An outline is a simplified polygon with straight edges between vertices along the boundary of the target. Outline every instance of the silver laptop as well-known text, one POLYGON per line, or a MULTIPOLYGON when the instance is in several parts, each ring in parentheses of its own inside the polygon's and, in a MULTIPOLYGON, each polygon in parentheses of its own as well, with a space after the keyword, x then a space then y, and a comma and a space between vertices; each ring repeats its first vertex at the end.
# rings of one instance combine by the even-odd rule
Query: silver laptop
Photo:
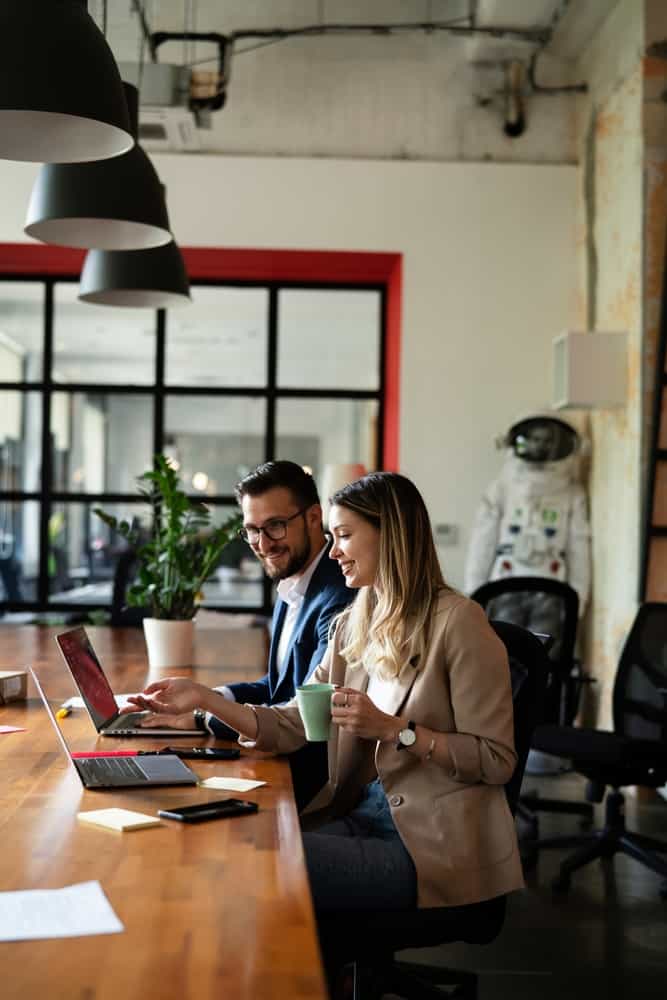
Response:
POLYGON ((198 777, 177 756, 169 754, 140 757, 88 757, 79 754, 73 756, 48 701, 32 668, 28 668, 52 724, 55 729, 62 747, 77 773, 84 786, 89 789, 98 789, 152 785, 197 785, 198 777))
POLYGON ((85 707, 99 734, 103 736, 126 737, 130 736, 153 737, 201 737, 208 735, 195 728, 186 730, 166 726, 159 728, 141 728, 138 724, 147 712, 120 713, 113 693, 101 665, 83 626, 55 636, 56 641, 81 696, 85 707))

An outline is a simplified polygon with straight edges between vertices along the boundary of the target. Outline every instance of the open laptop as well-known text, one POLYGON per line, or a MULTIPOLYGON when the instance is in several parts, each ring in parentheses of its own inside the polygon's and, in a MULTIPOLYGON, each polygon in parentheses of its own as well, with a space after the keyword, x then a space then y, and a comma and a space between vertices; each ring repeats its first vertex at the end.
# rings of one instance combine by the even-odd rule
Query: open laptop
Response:
POLYGON ((198 777, 177 756, 168 754, 142 757, 99 757, 73 756, 48 701, 32 668, 29 668, 34 683, 61 744, 85 788, 98 789, 152 785, 197 785, 198 777))
POLYGON ((203 737, 207 734, 196 728, 186 730, 166 726, 159 728, 141 728, 137 723, 148 713, 142 712, 120 713, 112 690, 84 628, 80 627, 55 636, 56 641, 82 698, 85 707, 99 734, 103 736, 126 737, 130 736, 153 737, 203 737))

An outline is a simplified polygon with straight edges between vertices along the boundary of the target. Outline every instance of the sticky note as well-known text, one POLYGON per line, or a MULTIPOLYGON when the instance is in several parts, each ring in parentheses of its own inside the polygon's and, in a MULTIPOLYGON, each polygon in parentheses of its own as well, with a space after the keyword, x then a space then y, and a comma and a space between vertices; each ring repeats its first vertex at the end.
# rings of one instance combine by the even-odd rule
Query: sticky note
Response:
POLYGON ((200 787, 222 790, 227 790, 241 792, 248 791, 266 784, 266 782, 239 778, 219 777, 212 777, 199 781, 200 787))
POLYGON ((80 821, 119 831, 133 830, 161 825, 160 820, 153 816, 119 808, 109 808, 78 813, 77 817, 80 821))

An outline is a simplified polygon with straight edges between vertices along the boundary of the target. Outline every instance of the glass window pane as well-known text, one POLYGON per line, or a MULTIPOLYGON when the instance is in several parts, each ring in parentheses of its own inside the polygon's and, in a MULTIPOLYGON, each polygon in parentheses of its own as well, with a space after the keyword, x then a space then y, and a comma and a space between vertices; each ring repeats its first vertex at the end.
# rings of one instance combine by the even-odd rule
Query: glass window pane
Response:
POLYGON ((285 399, 277 402, 276 458, 288 459, 310 468, 321 490, 325 466, 332 464, 362 463, 369 471, 375 468, 378 408, 377 400, 285 399))
POLYGON ((231 493, 238 480, 264 459, 266 400, 250 398, 231 398, 207 396, 185 397, 168 396, 166 400, 165 415, 165 450, 178 464, 179 472, 186 490, 203 497, 231 493))
POLYGON ((156 314, 153 310, 124 308, 117 309, 78 302, 78 283, 62 283, 54 287, 54 347, 53 380, 60 383, 77 382, 104 384, 148 384, 154 381, 155 369, 156 314))
MULTIPOLYGON (((251 608, 261 608, 263 599, 262 583, 263 575, 261 566, 246 543, 241 538, 235 538, 223 551, 219 564, 214 574, 204 585, 204 604, 211 607, 239 606, 251 608)), ((219 506, 215 505, 211 507, 212 523, 217 526, 225 522, 229 516, 238 512, 237 506, 219 506)))
POLYGON ((52 398, 51 428, 53 447, 53 473, 54 489, 86 493, 105 492, 135 493, 136 489, 136 478, 151 466, 153 447, 153 400, 147 395, 76 393, 54 392, 52 398))
POLYGON ((149 508, 144 504, 108 504, 103 502, 88 504, 74 502, 63 504, 54 504, 49 521, 49 551, 48 556, 49 600, 80 604, 110 605, 115 568, 119 555, 128 548, 126 542, 93 513, 93 508, 99 506, 112 516, 142 525, 147 531, 150 526, 149 508))
POLYGON ((279 292, 278 319, 278 385, 292 388, 338 388, 375 390, 379 387, 381 301, 380 292, 361 290, 298 290, 292 289, 279 292))
POLYGON ((0 602, 9 602, 13 603, 36 600, 39 569, 39 503, 35 501, 16 502, 4 500, 0 496, 0 602))
POLYGON ((0 381, 38 381, 42 380, 44 323, 44 305, 45 287, 42 281, 29 282, 0 282, 0 381))
POLYGON ((169 311, 167 318, 166 384, 217 386, 262 386, 266 383, 268 295, 266 288, 231 288, 195 286, 191 288, 193 304, 186 309, 169 311))
POLYGON ((0 491, 14 490, 33 491, 39 489, 41 464, 42 400, 38 392, 7 391, 0 391, 0 491))
MULTIPOLYGON (((49 601, 76 604, 92 604, 107 608, 111 605, 114 575, 119 557, 127 548, 126 542, 106 526, 92 511, 98 504, 74 503, 53 505, 49 528, 49 601)), ((259 609, 262 604, 262 568, 241 538, 235 540, 224 550, 218 567, 204 586, 204 604, 213 607, 240 606, 259 609)), ((148 532, 150 528, 150 510, 145 504, 99 504, 109 515, 137 523, 148 532)), ((212 523, 219 526, 237 509, 230 506, 213 506, 212 523)), ((3 568, 0 560, 0 574, 3 568)))

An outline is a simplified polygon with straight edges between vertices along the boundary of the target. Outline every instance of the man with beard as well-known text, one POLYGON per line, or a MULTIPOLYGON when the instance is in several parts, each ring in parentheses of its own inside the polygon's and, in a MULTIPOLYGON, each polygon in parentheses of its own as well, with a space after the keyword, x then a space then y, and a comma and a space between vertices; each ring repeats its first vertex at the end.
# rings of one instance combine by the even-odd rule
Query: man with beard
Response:
MULTIPOLYGON (((289 461, 271 461, 260 465, 237 484, 235 494, 244 516, 241 533, 271 580, 276 581, 278 597, 273 614, 271 639, 267 673, 258 680, 250 683, 240 682, 217 688, 228 699, 254 705, 274 705, 286 702, 294 697, 296 687, 304 683, 324 657, 331 621, 354 597, 356 592, 348 587, 337 563, 327 557, 331 544, 323 530, 321 505, 314 479, 297 464, 289 461)), ((304 806, 316 793, 327 778, 326 743, 315 743, 290 756, 297 806, 304 806)), ((195 710, 195 725, 221 738, 237 738, 238 734, 214 717, 195 710)), ((183 716, 169 716, 169 725, 192 729, 193 715, 189 713, 183 716)), ((164 726, 166 717, 146 722, 164 726)))

